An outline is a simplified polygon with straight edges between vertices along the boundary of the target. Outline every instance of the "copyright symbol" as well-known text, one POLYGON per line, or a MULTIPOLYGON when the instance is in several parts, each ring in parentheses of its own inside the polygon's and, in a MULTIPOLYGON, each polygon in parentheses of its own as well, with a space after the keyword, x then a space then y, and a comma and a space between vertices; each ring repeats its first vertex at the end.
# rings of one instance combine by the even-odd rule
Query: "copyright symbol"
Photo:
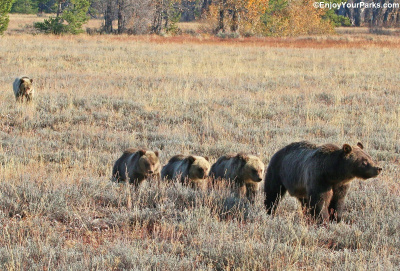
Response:
POLYGON ((319 2, 314 2, 313 5, 314 8, 319 8, 320 6, 319 2))

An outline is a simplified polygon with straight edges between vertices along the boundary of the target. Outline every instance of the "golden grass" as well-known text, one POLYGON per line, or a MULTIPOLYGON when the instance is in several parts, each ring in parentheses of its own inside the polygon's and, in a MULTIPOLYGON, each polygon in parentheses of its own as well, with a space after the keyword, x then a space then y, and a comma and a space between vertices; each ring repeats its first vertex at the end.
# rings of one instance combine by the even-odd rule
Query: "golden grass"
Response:
POLYGON ((161 38, 150 36, 56 36, 4 35, 0 40, 0 230, 0 269, 9 270, 43 269, 102 270, 231 270, 396 270, 400 263, 399 225, 400 197, 400 123, 398 58, 400 51, 398 37, 364 36, 360 37, 340 36, 287 39, 242 39, 230 41, 204 37, 161 38), (179 153, 205 155, 214 161, 223 153, 243 151, 258 155, 267 164, 272 155, 283 146, 296 140, 310 140, 317 143, 355 144, 360 140, 371 155, 383 168, 383 173, 376 180, 354 181, 348 196, 342 223, 316 226, 298 211, 299 205, 293 198, 286 197, 279 206, 275 218, 266 215, 260 194, 253 207, 244 199, 239 199, 223 188, 203 192, 184 187, 177 183, 148 183, 137 191, 132 188, 112 184, 110 180, 113 163, 125 148, 143 146, 161 151, 161 162, 165 164, 171 156, 179 153), (34 77, 37 97, 31 105, 16 105, 11 84, 18 74, 34 77))
POLYGON ((55 14, 43 14, 43 16, 39 16, 35 14, 9 14, 9 19, 10 19, 7 31, 11 31, 16 30, 22 31, 24 26, 29 25, 31 25, 36 22, 40 22, 50 17, 51 16, 55 17, 55 14))

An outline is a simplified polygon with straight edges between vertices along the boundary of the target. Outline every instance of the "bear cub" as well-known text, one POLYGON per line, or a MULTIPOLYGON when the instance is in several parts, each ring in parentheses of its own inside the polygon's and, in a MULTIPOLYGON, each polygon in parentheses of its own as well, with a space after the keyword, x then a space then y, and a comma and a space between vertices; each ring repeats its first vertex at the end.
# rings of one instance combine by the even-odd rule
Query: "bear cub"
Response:
POLYGON ((25 97, 27 102, 33 101, 32 100, 34 96, 33 79, 29 78, 30 77, 22 76, 24 77, 20 77, 16 78, 13 84, 13 89, 15 97, 17 102, 23 102, 24 97, 25 97))
POLYGON ((187 182, 194 188, 206 189, 207 184, 207 180, 211 165, 210 164, 207 157, 195 156, 192 155, 188 156, 180 155, 176 155, 171 158, 167 164, 163 168, 161 172, 161 178, 164 179, 165 178, 170 180, 178 178, 183 183, 187 182))
POLYGON ((129 148, 122 155, 115 163, 112 171, 113 181, 120 182, 125 182, 129 179, 129 183, 133 184, 137 186, 145 180, 150 177, 160 178, 160 169, 161 167, 159 159, 159 154, 156 150, 155 152, 141 149, 129 148))
POLYGON ((223 178, 232 181, 233 186, 238 189, 239 195, 242 196, 246 195, 248 199, 252 204, 254 203, 256 194, 260 188, 260 183, 262 182, 265 168, 264 163, 256 156, 240 153, 238 154, 228 154, 220 157, 211 167, 210 174, 213 178, 214 182, 219 179, 223 178))

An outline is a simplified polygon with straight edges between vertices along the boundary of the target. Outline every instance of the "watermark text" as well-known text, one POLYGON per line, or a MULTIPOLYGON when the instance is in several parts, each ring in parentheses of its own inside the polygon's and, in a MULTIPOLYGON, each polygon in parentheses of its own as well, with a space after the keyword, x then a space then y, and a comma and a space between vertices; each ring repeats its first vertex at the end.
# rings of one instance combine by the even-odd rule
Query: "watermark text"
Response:
POLYGON ((370 8, 374 9, 385 8, 391 8, 396 9, 400 8, 400 3, 384 3, 364 2, 351 3, 345 2, 336 3, 334 2, 314 2, 313 4, 314 8, 325 8, 330 9, 351 8, 370 8))

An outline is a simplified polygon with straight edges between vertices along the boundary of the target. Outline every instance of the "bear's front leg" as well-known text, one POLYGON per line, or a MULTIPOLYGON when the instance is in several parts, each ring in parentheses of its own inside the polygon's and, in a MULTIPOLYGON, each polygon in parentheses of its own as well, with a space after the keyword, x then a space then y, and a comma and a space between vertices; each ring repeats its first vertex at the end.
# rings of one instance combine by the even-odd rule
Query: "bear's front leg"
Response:
POLYGON ((24 102, 23 101, 23 95, 20 93, 19 92, 16 96, 16 101, 20 103, 24 102))
POLYGON ((303 214, 305 211, 306 213, 309 208, 309 198, 301 198, 299 199, 301 206, 303 214))
POLYGON ((153 177, 156 181, 160 181, 161 179, 161 171, 158 172, 154 174, 153 173, 153 177))
POLYGON ((344 207, 345 197, 350 187, 350 184, 343 184, 345 185, 341 185, 335 186, 333 188, 333 195, 329 206, 328 209, 330 216, 329 220, 335 220, 340 223, 342 216, 343 209, 344 207))
POLYGON ((239 196, 240 197, 244 197, 246 196, 248 191, 247 192, 246 185, 244 183, 239 185, 238 185, 237 189, 239 190, 237 191, 239 196))
POLYGON ((27 102, 31 102, 33 99, 33 95, 31 94, 27 94, 26 96, 26 100, 27 102))
POLYGON ((257 192, 259 189, 259 184, 257 183, 250 183, 246 184, 246 195, 250 203, 253 204, 255 203, 255 199, 257 194, 257 192))
POLYGON ((312 216, 319 222, 324 222, 329 221, 329 217, 328 207, 330 203, 331 199, 333 195, 332 189, 329 187, 314 187, 314 189, 308 193, 309 203, 309 211, 312 216))
POLYGON ((144 181, 146 177, 143 175, 139 173, 133 173, 130 177, 130 183, 132 184, 136 187, 137 187, 144 181))

